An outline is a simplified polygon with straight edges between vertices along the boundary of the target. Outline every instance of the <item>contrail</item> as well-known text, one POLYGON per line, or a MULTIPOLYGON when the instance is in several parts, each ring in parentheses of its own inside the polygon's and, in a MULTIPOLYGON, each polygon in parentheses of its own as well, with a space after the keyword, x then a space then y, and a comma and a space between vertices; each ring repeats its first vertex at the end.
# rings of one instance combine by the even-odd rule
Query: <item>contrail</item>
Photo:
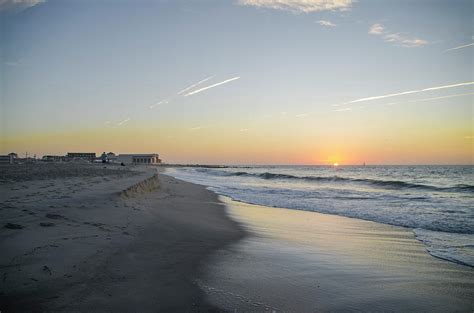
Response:
POLYGON ((474 82, 464 82, 466 83, 462 83, 456 84, 443 86, 437 87, 426 88, 420 91, 429 91, 442 89, 458 87, 463 86, 473 85, 474 83, 474 82))
POLYGON ((185 97, 199 93, 208 89, 210 89, 229 82, 239 79, 241 77, 236 77, 229 79, 206 87, 204 87, 191 92, 184 95, 185 97))
POLYGON ((333 110, 336 112, 341 112, 353 110, 350 108, 341 108, 343 109, 339 109, 333 110))
POLYGON ((179 95, 199 85, 215 77, 215 75, 211 75, 213 76, 210 76, 194 84, 192 84, 192 85, 185 88, 177 93, 179 95))
POLYGON ((215 77, 215 75, 213 75, 211 76, 206 78, 194 84, 192 84, 192 85, 185 88, 177 93, 179 95, 199 85, 215 77))
POLYGON ((131 120, 130 118, 127 118, 117 123, 117 126, 120 126, 127 122, 131 120))
POLYGON ((419 102, 423 102, 437 100, 450 98, 459 97, 465 96, 474 95, 474 93, 461 93, 463 94, 458 94, 443 96, 427 98, 415 100, 411 100, 403 102, 395 102, 389 104, 391 105, 395 105, 407 103, 419 102))
MULTIPOLYGON (((474 93, 463 93, 461 94, 456 94, 444 96, 426 98, 420 99, 416 99, 399 102, 393 102, 382 104, 383 105, 388 106, 404 104, 431 101, 444 99, 458 97, 466 96, 470 96, 474 95, 474 93)), ((335 110, 333 111, 337 112, 340 112, 352 110, 352 108, 350 107, 345 107, 347 108, 343 108, 335 110)), ((359 107, 361 109, 366 107, 359 107)))
POLYGON ((310 114, 306 113, 303 113, 295 115, 295 117, 299 118, 304 117, 306 117, 310 114))
POLYGON ((168 98, 163 100, 162 100, 156 103, 149 106, 150 109, 152 109, 157 106, 161 104, 167 104, 169 102, 170 98, 168 98))
MULTIPOLYGON (((192 85, 185 88, 177 93, 177 95, 179 95, 203 83, 208 80, 209 80, 216 76, 214 75, 209 77, 208 77, 192 85)), ((164 104, 168 104, 173 98, 173 96, 171 96, 167 98, 151 105, 150 104, 149 108, 152 109, 159 105, 164 104)))
POLYGON ((448 49, 444 51, 443 52, 443 53, 455 50, 461 49, 466 47, 473 46, 474 44, 474 43, 470 43, 470 44, 463 45, 456 47, 448 49))
POLYGON ((345 104, 349 104, 375 100, 387 98, 404 95, 418 93, 443 89, 459 87, 464 86, 473 85, 474 83, 474 82, 465 82, 463 83, 455 84, 442 86, 434 87, 427 88, 419 90, 407 91, 399 93, 391 94, 386 95, 363 98, 351 101, 344 103, 345 104))

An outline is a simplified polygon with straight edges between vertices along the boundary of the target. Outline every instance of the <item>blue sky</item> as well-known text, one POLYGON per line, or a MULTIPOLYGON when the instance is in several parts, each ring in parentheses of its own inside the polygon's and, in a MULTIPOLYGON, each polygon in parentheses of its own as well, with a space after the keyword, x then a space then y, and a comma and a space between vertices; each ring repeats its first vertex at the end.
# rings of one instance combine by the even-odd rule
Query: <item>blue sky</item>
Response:
MULTIPOLYGON (((463 125, 464 137, 472 137, 472 84, 348 104, 358 99, 472 82, 473 30, 473 1, 360 1, 340 0, 277 1, 267 0, 215 1, 104 1, 31 0, 19 3, 0 2, 2 64, 1 69, 2 133, 6 136, 21 134, 149 126, 151 130, 162 125, 196 130, 220 125, 219 130, 252 130, 269 123, 268 128, 286 128, 297 135, 311 127, 322 134, 334 124, 347 127, 346 132, 373 123, 380 124, 375 131, 384 132, 384 126, 393 129, 393 119, 404 119, 410 129, 430 122, 445 125, 463 125), (210 76, 214 77, 197 87, 203 87, 238 77, 232 81, 186 97, 176 94, 180 90, 210 76), (153 108, 149 106, 170 98, 153 108)), ((337 133, 338 140, 343 140, 343 130, 337 133)))

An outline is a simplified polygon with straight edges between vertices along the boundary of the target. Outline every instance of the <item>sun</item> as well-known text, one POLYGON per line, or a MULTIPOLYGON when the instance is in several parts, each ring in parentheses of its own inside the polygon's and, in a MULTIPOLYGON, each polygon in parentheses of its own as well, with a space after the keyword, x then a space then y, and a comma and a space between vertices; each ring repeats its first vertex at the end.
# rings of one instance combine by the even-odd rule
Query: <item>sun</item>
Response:
POLYGON ((333 167, 334 166, 336 167, 340 165, 336 162, 337 163, 333 163, 333 167))

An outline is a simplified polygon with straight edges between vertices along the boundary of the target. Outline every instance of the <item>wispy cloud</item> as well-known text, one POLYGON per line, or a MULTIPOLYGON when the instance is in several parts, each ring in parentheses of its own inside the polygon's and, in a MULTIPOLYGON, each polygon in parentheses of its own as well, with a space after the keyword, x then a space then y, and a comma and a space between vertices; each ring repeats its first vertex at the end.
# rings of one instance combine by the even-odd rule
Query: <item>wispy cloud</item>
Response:
POLYGON ((368 32, 369 34, 382 37, 384 41, 405 47, 412 48, 417 47, 421 47, 430 43, 426 40, 425 40, 410 36, 406 34, 402 33, 395 33, 387 32, 382 24, 376 23, 370 27, 368 32))
POLYGON ((448 49, 444 51, 443 52, 443 53, 455 50, 462 49, 467 47, 474 46, 474 43, 470 43, 470 44, 463 45, 448 49))
POLYGON ((240 132, 246 132, 250 130, 247 128, 242 128, 241 127, 240 132))
POLYGON ((203 83, 215 77, 215 75, 211 76, 210 76, 202 80, 187 87, 183 89, 177 93, 179 95, 184 93, 189 90, 194 88, 203 83))
POLYGON ((295 13, 307 13, 323 11, 342 11, 350 9, 354 1, 352 0, 240 0, 237 2, 241 5, 252 6, 266 8, 289 11, 295 13))
POLYGON ((384 41, 393 43, 398 44, 404 47, 420 47, 428 44, 428 41, 421 39, 413 37, 409 37, 406 35, 399 33, 394 33, 392 34, 388 34, 384 37, 384 41))
POLYGON ((369 30, 369 34, 375 35, 379 35, 383 34, 384 30, 384 26, 382 24, 376 23, 371 26, 369 30))
POLYGON ((225 84, 235 80, 240 79, 240 77, 234 77, 229 79, 228 79, 218 83, 208 86, 195 90, 184 95, 186 97, 196 94, 209 89, 225 84))
POLYGON ((441 86, 433 87, 426 88, 417 90, 407 91, 397 93, 378 96, 373 96, 354 100, 344 103, 345 104, 350 104, 368 101, 378 100, 381 99, 388 98, 405 95, 425 92, 430 91, 453 88, 472 85, 474 84, 474 82, 463 82, 465 83, 461 83, 441 86))
POLYGON ((334 23, 330 21, 326 20, 320 20, 315 23, 317 23, 322 26, 327 27, 334 27, 338 26, 334 23))
POLYGON ((7 11, 15 11, 19 12, 27 9, 42 3, 46 2, 46 0, 0 0, 0 12, 7 11))
POLYGON ((198 126, 190 128, 191 131, 201 130, 203 127, 201 126, 198 126))

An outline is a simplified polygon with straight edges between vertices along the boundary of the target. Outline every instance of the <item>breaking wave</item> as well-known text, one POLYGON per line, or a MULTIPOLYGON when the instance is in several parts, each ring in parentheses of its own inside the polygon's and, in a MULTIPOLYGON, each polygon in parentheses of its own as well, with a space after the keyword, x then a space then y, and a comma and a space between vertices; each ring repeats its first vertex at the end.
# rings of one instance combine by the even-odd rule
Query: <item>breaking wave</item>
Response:
POLYGON ((255 177, 268 180, 276 180, 280 179, 293 180, 316 181, 327 182, 347 182, 358 183, 381 187, 395 189, 423 189, 432 191, 459 192, 474 192, 474 185, 460 184, 449 187, 440 187, 428 185, 411 183, 394 180, 380 180, 370 179, 350 178, 338 176, 295 176, 287 174, 280 174, 268 172, 260 173, 236 172, 218 172, 220 174, 214 173, 215 174, 221 176, 240 176, 255 177))

